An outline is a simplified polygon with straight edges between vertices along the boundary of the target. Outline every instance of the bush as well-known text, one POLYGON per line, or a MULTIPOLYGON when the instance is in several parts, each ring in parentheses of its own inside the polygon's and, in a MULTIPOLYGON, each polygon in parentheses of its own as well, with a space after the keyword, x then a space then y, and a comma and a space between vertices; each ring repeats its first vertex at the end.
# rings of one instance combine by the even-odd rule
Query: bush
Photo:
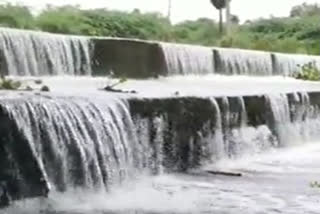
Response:
POLYGON ((176 42, 183 43, 199 44, 204 45, 212 46, 217 44, 217 38, 220 38, 220 34, 219 32, 218 25, 212 20, 203 18, 195 21, 186 21, 173 26, 172 30, 171 39, 176 42))
POLYGON ((320 188, 320 182, 316 181, 312 182, 311 181, 310 186, 313 188, 320 188))
POLYGON ((313 81, 320 81, 320 70, 316 67, 316 63, 315 62, 312 62, 305 64, 301 66, 301 71, 294 76, 297 79, 313 81))
POLYGON ((87 24, 91 26, 94 30, 94 34, 97 36, 124 37, 129 38, 150 39, 153 40, 167 40, 170 30, 170 24, 168 20, 161 15, 156 13, 151 13, 141 14, 138 10, 131 13, 122 12, 118 11, 111 11, 103 9, 98 9, 96 10, 91 10, 83 11, 84 15, 87 19, 87 24))
POLYGON ((7 79, 4 77, 2 77, 0 81, 0 89, 3 90, 16 90, 20 88, 21 86, 21 82, 19 81, 15 81, 11 79, 7 79))
POLYGON ((24 29, 31 29, 35 27, 34 22, 34 18, 30 11, 28 7, 24 6, 14 5, 10 4, 6 4, 4 5, 0 5, 0 25, 4 27, 8 27, 24 29))
POLYGON ((94 29, 86 22, 89 22, 88 18, 84 16, 79 8, 71 6, 66 6, 62 7, 55 8, 49 7, 45 10, 37 17, 36 22, 37 27, 44 31, 53 33, 70 34, 85 35, 89 35, 94 34, 94 29))

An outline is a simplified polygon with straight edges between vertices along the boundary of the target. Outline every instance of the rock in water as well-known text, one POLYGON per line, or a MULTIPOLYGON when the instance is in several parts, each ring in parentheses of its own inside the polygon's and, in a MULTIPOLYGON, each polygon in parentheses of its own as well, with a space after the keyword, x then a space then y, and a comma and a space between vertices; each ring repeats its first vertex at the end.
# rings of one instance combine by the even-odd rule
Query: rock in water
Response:
POLYGON ((40 91, 47 92, 51 91, 49 90, 51 89, 47 86, 45 85, 41 87, 40 91))

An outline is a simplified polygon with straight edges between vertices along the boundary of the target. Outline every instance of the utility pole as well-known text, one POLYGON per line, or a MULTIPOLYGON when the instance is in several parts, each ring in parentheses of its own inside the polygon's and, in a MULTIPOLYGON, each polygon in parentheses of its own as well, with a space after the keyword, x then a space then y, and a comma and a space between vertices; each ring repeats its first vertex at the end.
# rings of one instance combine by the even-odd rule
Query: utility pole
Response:
POLYGON ((168 0, 168 11, 167 18, 171 23, 171 16, 172 4, 172 0, 168 0))
POLYGON ((231 13, 230 8, 230 1, 232 0, 226 0, 226 34, 227 36, 230 35, 231 29, 231 22, 230 17, 231 13))
POLYGON ((219 31, 222 36, 223 33, 223 9, 219 9, 219 31))

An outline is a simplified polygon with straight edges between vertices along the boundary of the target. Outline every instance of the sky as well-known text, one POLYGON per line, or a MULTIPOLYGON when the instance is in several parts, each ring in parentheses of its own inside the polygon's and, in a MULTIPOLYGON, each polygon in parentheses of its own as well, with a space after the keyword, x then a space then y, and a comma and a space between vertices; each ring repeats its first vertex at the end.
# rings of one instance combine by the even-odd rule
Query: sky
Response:
MULTIPOLYGON (((56 5, 63 5, 67 4, 74 5, 79 5, 83 8, 105 8, 131 11, 136 8, 143 12, 159 12, 165 15, 168 13, 168 0, 53 0, 10 0, 10 2, 17 2, 21 4, 29 6, 38 11, 47 4, 56 5)), ((296 5, 301 4, 304 2, 311 3, 320 3, 320 0, 232 0, 232 14, 238 15, 238 16, 242 22, 250 19, 254 19, 262 17, 278 16, 288 16, 291 8, 296 5)), ((209 0, 172 0, 171 22, 176 23, 186 20, 193 20, 202 17, 212 18, 217 20, 218 16, 218 11, 214 9, 209 0)), ((7 0, 0 0, 0 2, 4 2, 7 0)))

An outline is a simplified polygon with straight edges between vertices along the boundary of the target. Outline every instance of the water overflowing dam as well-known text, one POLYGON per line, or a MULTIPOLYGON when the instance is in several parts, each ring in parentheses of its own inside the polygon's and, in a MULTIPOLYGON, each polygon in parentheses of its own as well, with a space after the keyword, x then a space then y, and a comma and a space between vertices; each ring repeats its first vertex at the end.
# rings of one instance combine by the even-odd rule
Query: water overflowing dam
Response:
POLYGON ((31 32, 11 29, 1 28, 0 31, 1 68, 1 72, 8 75, 23 76, 37 76, 60 75, 91 75, 90 56, 90 43, 88 39, 83 37, 56 35, 30 31, 31 32))
POLYGON ((300 67, 308 63, 315 63, 316 67, 320 67, 320 56, 315 56, 274 53, 248 50, 204 47, 200 46, 125 39, 109 38, 95 38, 59 35, 30 31, 24 31, 4 28, 0 28, 1 72, 7 75, 14 76, 45 76, 68 75, 94 75, 105 76, 110 74, 110 72, 120 75, 136 78, 147 78, 161 76, 218 74, 226 75, 271 76, 275 75, 284 76, 292 76, 298 71, 300 67))
MULTIPOLYGON (((286 148, 308 148, 307 144, 320 140, 319 118, 320 96, 320 84, 295 80, 288 77, 299 70, 297 65, 313 62, 318 66, 318 57, 283 54, 233 49, 214 48, 125 39, 77 37, 6 29, 0 29, 1 73, 28 82, 40 77, 52 92, 0 91, 0 180, 5 182, 11 198, 18 201, 5 210, 9 213, 35 213, 42 209, 60 213, 169 213, 204 213, 217 211, 227 213, 241 211, 240 200, 253 201, 261 190, 265 192, 256 203, 262 209, 272 212, 285 213, 292 204, 302 211, 313 212, 313 192, 308 190, 308 182, 319 175, 313 162, 317 149, 308 152, 314 155, 302 166, 292 160, 283 159, 288 154, 297 154, 297 150, 286 153, 286 148), (118 87, 124 90, 137 90, 136 94, 112 93, 101 90, 111 79, 103 77, 112 73, 119 76, 133 77, 141 80, 130 79, 118 87), (207 174, 207 170, 234 170, 243 174, 242 178, 237 179, 214 176, 207 174), (35 198, 40 197, 45 186, 50 186, 49 205, 40 209, 35 198), (283 189, 266 189, 258 186, 264 182, 273 187, 280 185, 283 189), (311 202, 307 204, 297 201, 299 197, 309 197, 311 202), (125 188, 129 181, 139 188, 134 190, 125 188), (290 177, 290 171, 297 179, 283 185, 290 177), (288 190, 295 185, 300 186, 296 193, 288 190), (242 159, 253 158, 249 164, 243 165, 242 159), (272 152, 283 151, 280 156, 273 156, 272 152), (291 194, 286 200, 280 194, 291 194), (155 200, 162 204, 155 207, 155 200), (234 206, 229 206, 230 197, 234 206), (242 190, 247 184, 248 190, 242 190), (91 196, 84 199, 80 196, 91 196)), ((247 203, 244 210, 250 213, 260 213, 255 205, 247 203)))

